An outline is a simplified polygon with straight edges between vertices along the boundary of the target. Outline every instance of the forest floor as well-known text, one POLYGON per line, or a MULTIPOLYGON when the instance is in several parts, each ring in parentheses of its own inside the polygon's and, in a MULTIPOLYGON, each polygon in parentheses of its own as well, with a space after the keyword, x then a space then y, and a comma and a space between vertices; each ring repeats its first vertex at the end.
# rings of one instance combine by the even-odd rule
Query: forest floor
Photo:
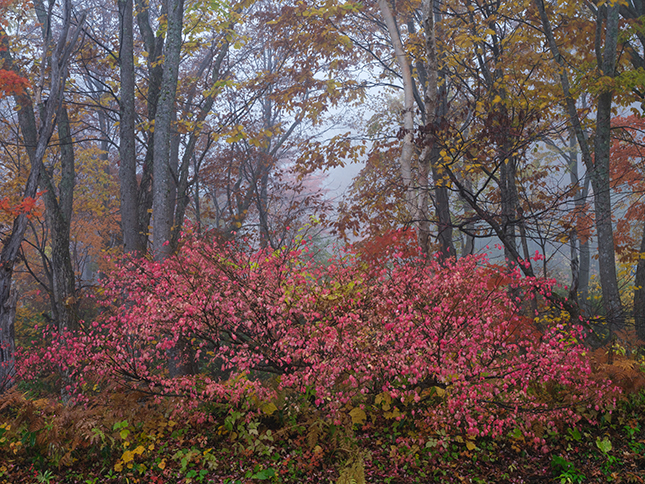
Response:
POLYGON ((14 484, 33 483, 204 483, 243 484, 263 481, 275 483, 466 483, 645 483, 645 391, 622 400, 614 412, 599 417, 599 422, 543 432, 544 443, 537 448, 519 435, 494 439, 484 438, 468 440, 449 428, 427 432, 408 416, 373 410, 346 415, 343 421, 332 423, 304 401, 292 411, 280 410, 273 404, 264 404, 252 414, 216 405, 180 419, 170 409, 177 403, 154 404, 137 394, 116 392, 98 396, 90 405, 72 407, 44 398, 27 398, 24 393, 14 392, 0 398, 0 483, 14 484))

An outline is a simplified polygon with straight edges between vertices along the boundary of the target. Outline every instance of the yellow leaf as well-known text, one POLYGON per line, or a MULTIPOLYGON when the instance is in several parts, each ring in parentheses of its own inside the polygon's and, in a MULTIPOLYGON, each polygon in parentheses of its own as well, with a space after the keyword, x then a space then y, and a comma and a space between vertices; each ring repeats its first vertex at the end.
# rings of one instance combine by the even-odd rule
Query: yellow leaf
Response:
POLYGON ((166 460, 164 459, 162 459, 160 463, 158 465, 159 469, 164 470, 166 466, 166 460))
POLYGON ((47 407, 49 405, 49 401, 46 399, 38 399, 34 401, 33 402, 34 406, 39 409, 43 409, 47 407))
POLYGON ((383 403, 388 405, 392 403, 392 398, 390 394, 386 392, 382 392, 375 397, 375 402, 377 405, 383 402, 383 403))
POLYGON ((466 446, 468 450, 472 450, 476 449, 476 447, 475 443, 469 440, 469 441, 466 442, 466 446))
POLYGON ((129 451, 125 451, 122 456, 122 459, 124 463, 127 463, 133 460, 134 458, 134 454, 133 452, 128 450, 129 451))
POLYGON ((402 415, 398 408, 396 407, 395 406, 391 412, 386 412, 384 413, 384 417, 387 419, 395 419, 401 416, 402 415))
POLYGON ((353 423, 356 424, 360 425, 364 424, 365 421, 367 417, 365 411, 358 407, 352 409, 349 413, 353 423))
POLYGON ((121 472, 123 469, 122 463, 120 462, 119 462, 114 465, 114 470, 117 472, 121 472))
POLYGON ((266 414, 267 415, 271 415, 276 411, 278 410, 275 404, 271 402, 267 403, 264 403, 261 407, 262 412, 266 414))
POLYGON ((137 454, 141 455, 144 451, 145 450, 143 446, 139 445, 132 451, 135 454, 137 454))

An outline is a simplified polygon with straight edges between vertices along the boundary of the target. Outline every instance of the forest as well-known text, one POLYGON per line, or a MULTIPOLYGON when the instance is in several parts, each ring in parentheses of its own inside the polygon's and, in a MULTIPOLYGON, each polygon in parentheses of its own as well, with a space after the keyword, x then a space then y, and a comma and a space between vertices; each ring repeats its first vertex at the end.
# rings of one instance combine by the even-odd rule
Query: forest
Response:
POLYGON ((645 482, 645 3, 640 0, 0 0, 0 483, 356 483, 645 482))

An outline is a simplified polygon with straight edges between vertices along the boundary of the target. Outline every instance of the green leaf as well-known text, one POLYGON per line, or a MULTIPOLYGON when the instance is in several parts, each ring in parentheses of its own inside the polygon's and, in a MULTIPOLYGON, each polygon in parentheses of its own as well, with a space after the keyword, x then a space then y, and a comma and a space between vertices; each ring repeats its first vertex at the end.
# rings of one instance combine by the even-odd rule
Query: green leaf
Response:
POLYGON ((603 440, 601 441, 599 437, 597 437, 596 442, 597 447, 605 454, 612 450, 612 445, 610 440, 605 436, 603 440))
POLYGON ((113 430, 116 430, 125 428, 129 425, 128 424, 127 420, 125 420, 121 422, 116 422, 113 426, 113 430))
POLYGON ((509 433, 509 436, 514 439, 519 440, 524 440, 524 436, 520 429, 516 427, 513 431, 509 433))
POLYGON ((582 436, 578 430, 578 429, 573 428, 575 429, 569 429, 569 433, 574 440, 576 441, 580 441, 582 438, 582 436))
POLYGON ((252 475, 251 477, 252 479, 265 480, 269 479, 275 476, 276 474, 274 469, 272 468, 268 468, 270 469, 265 469, 252 475))

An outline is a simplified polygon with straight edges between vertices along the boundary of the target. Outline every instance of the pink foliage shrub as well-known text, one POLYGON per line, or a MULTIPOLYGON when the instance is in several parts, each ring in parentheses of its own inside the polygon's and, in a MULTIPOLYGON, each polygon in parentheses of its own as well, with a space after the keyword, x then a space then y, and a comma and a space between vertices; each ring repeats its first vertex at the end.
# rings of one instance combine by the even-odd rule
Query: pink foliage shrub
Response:
POLYGON ((608 402, 611 388, 593 380, 579 327, 558 325, 539 334, 527 315, 531 298, 550 292, 547 282, 523 278, 518 271, 503 273, 480 255, 442 264, 394 255, 371 266, 353 256, 337 257, 318 263, 306 246, 277 252, 240 250, 236 245, 206 238, 186 237, 179 253, 163 262, 128 258, 103 282, 103 314, 98 320, 84 325, 84 333, 53 338, 51 345, 39 354, 22 354, 21 374, 27 377, 46 363, 62 369, 74 382, 121 379, 157 393, 187 395, 196 401, 223 400, 235 403, 250 397, 269 398, 276 385, 266 385, 267 376, 274 375, 279 388, 314 393, 316 405, 332 414, 347 404, 368 404, 383 392, 412 409, 416 418, 430 426, 459 428, 471 435, 497 435, 517 427, 529 434, 536 424, 549 425, 557 419, 577 420, 579 410, 608 402), (171 378, 168 371, 180 356, 184 366, 198 369, 195 373, 171 378))

